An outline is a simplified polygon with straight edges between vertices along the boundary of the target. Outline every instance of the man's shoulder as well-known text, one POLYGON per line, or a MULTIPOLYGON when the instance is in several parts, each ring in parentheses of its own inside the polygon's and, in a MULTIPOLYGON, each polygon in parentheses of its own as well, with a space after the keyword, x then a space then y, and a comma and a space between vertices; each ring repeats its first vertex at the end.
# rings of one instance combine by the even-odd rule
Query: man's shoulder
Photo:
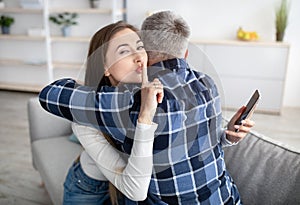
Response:
POLYGON ((190 69, 193 74, 192 74, 197 80, 197 82, 199 82, 204 85, 204 86, 208 88, 212 88, 215 87, 215 83, 212 77, 205 73, 197 70, 193 69, 190 68, 190 69))
POLYGON ((201 81, 205 83, 206 86, 210 87, 210 88, 215 86, 215 83, 212 77, 207 74, 203 73, 201 73, 201 78, 200 76, 201 81))

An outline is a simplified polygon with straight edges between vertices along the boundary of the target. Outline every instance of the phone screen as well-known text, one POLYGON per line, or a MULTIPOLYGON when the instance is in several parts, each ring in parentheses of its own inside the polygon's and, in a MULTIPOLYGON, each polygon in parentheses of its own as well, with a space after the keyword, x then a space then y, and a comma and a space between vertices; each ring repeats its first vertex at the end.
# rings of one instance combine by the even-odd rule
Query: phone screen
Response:
POLYGON ((247 118, 253 109, 256 104, 257 104, 258 100, 260 97, 259 91, 257 90, 256 89, 252 96, 248 102, 246 106, 246 108, 244 112, 242 114, 237 120, 235 123, 237 125, 241 125, 241 121, 247 118))

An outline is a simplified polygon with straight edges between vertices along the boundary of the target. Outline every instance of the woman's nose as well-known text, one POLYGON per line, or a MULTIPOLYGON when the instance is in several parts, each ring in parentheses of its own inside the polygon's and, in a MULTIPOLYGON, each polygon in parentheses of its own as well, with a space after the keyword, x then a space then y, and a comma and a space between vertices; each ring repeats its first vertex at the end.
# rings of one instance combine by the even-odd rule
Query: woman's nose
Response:
POLYGON ((140 52, 136 52, 134 55, 134 59, 135 63, 141 63, 143 59, 143 57, 141 53, 140 52))

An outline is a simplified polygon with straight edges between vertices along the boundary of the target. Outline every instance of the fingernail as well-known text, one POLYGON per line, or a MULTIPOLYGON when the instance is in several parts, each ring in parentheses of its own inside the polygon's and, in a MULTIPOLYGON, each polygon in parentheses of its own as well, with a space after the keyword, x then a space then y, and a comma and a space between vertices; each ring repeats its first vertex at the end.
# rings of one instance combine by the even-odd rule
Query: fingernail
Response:
POLYGON ((240 126, 238 125, 234 125, 234 128, 239 129, 240 126))

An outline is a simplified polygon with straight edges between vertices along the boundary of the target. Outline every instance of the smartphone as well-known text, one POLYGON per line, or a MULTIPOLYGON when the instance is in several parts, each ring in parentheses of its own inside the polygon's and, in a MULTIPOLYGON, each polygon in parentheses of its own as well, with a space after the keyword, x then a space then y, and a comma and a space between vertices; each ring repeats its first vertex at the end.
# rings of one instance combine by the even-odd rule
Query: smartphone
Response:
MULTIPOLYGON (((246 108, 239 118, 237 119, 235 123, 236 125, 240 125, 242 124, 241 121, 246 119, 248 118, 250 114, 253 110, 256 104, 257 104, 260 97, 260 94, 258 90, 255 90, 255 91, 252 96, 248 102, 246 106, 246 108)), ((237 128, 236 133, 238 130, 237 128)))

